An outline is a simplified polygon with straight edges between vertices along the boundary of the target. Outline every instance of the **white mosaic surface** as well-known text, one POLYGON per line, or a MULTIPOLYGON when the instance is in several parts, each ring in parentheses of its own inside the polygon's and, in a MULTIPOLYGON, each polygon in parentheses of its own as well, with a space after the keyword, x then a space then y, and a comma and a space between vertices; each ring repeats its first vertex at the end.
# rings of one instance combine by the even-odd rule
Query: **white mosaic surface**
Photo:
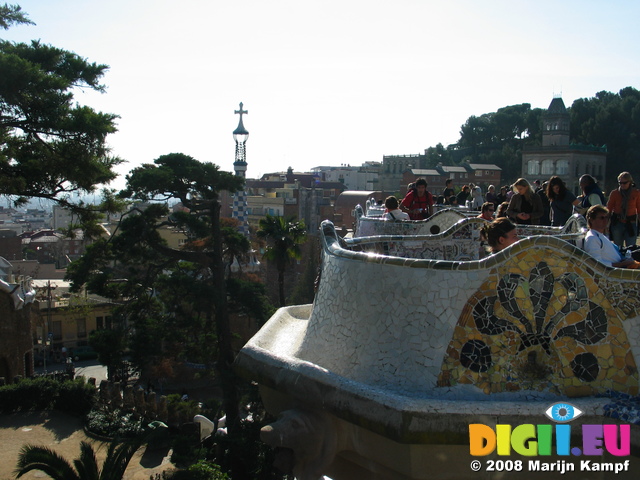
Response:
POLYGON ((336 373, 368 384, 396 388, 409 394, 422 394, 434 388, 441 366, 444 353, 461 310, 468 297, 479 287, 486 277, 488 271, 435 271, 423 269, 408 272, 406 267, 352 261, 342 258, 327 256, 323 268, 321 285, 317 295, 305 337, 296 354, 299 358, 315 363, 336 373))

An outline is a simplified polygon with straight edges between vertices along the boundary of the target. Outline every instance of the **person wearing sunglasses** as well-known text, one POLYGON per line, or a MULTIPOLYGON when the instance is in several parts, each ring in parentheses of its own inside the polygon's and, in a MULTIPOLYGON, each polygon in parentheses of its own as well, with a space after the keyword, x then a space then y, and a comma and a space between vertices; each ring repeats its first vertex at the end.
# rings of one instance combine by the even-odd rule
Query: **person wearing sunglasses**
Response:
POLYGON ((607 206, 612 215, 610 231, 612 240, 619 248, 628 247, 635 245, 638 234, 637 220, 640 209, 640 191, 636 188, 631 175, 629 172, 622 172, 618 177, 618 188, 611 192, 607 206))
POLYGON ((488 221, 493 221, 493 217, 495 210, 495 206, 493 202, 488 201, 488 202, 483 203, 481 207, 481 212, 479 216, 478 214, 478 218, 481 218, 488 221))
POLYGON ((601 205, 592 205, 587 212, 586 217, 589 229, 585 237, 584 246, 584 250, 597 260, 608 266, 620 268, 638 268, 640 263, 631 258, 626 257, 620 250, 608 237, 606 233, 609 225, 610 215, 608 209, 601 205))

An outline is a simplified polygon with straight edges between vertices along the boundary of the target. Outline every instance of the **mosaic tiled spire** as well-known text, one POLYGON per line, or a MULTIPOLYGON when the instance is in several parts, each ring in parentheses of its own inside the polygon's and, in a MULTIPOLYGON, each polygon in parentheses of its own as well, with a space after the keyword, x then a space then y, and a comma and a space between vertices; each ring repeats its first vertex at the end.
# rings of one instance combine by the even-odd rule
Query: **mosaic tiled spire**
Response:
MULTIPOLYGON (((238 127, 234 130, 233 135, 236 144, 234 170, 236 175, 246 178, 246 171, 247 167, 246 156, 246 150, 245 145, 249 135, 243 124, 242 115, 249 113, 243 109, 243 104, 241 101, 239 110, 233 112, 240 115, 238 127)), ((234 194, 233 203, 232 217, 239 221, 239 229, 245 236, 249 235, 248 219, 247 214, 247 196, 243 184, 243 189, 234 194)))

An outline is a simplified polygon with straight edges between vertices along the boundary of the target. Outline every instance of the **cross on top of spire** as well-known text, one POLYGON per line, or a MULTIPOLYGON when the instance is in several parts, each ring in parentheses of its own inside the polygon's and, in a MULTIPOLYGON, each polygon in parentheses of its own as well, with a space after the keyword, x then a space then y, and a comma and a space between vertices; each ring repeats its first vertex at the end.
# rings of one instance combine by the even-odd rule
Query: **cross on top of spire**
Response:
POLYGON ((240 120, 242 120, 242 115, 244 114, 248 114, 248 111, 243 110, 243 102, 240 102, 239 106, 240 108, 240 110, 235 110, 234 113, 240 115, 240 120))
MULTIPOLYGON (((244 135, 248 136, 249 133, 245 128, 243 124, 242 115, 248 113, 248 111, 244 110, 243 109, 243 104, 244 103, 240 102, 240 108, 239 110, 235 110, 234 113, 240 115, 238 126, 234 132, 233 131, 234 137, 235 139, 237 135, 244 135)), ((246 137, 242 140, 246 141, 246 137)))

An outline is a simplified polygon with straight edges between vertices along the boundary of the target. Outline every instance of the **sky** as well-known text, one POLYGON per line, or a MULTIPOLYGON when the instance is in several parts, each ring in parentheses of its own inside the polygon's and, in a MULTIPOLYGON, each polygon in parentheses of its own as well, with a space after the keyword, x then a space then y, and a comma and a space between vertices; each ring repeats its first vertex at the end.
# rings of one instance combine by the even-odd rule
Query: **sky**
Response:
POLYGON ((232 131, 237 127, 239 102, 248 112, 242 120, 250 134, 247 143, 248 178, 285 170, 306 171, 317 166, 359 165, 368 161, 382 161, 384 155, 419 154, 432 145, 456 143, 465 120, 510 105, 530 103, 533 108, 547 108, 554 95, 561 95, 567 107, 576 99, 592 97, 601 90, 616 92, 628 86, 640 89, 640 2, 577 0, 560 1, 394 0, 171 0, 11 0, 9 4, 19 4, 36 26, 18 26, 0 32, 0 38, 21 42, 35 39, 74 52, 90 61, 110 66, 103 79, 107 93, 76 92, 76 100, 97 110, 118 115, 118 132, 107 138, 113 154, 127 161, 117 169, 121 176, 111 187, 122 188, 126 172, 163 154, 180 152, 232 172, 235 152, 232 131))

